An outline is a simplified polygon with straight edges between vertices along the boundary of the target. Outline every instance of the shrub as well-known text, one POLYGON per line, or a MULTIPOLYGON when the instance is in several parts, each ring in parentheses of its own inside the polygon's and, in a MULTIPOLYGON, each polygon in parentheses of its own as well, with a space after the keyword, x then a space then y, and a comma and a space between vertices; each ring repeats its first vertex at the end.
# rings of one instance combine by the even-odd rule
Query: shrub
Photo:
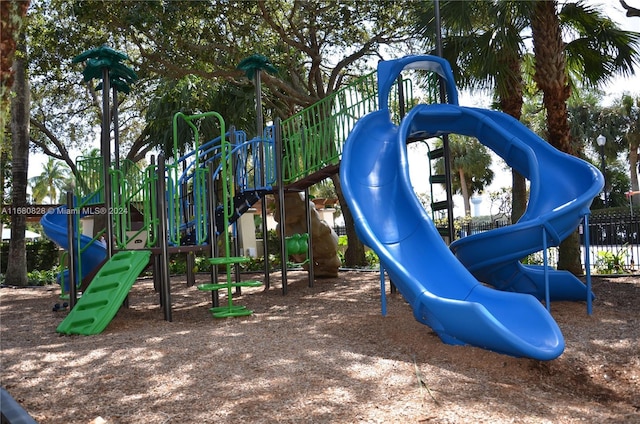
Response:
MULTIPOLYGON (((26 243, 27 268, 27 272, 38 270, 49 270, 58 264, 58 246, 50 240, 46 239, 41 239, 37 241, 26 243)), ((7 265, 8 258, 9 242, 0 243, 0 255, 1 267, 0 272, 5 273, 7 265)))
POLYGON ((624 247, 618 250, 615 254, 611 251, 599 251, 598 256, 594 265, 594 266, 598 273, 603 274, 618 274, 625 273, 624 265, 624 261, 628 254, 629 245, 625 245, 624 247))

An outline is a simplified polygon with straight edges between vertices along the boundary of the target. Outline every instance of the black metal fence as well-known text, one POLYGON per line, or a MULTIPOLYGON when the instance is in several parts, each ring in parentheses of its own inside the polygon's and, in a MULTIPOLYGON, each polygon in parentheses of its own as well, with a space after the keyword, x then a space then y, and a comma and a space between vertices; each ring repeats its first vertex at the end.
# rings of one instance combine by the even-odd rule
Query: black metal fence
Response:
MULTIPOLYGON (((640 270, 640 213, 633 213, 629 212, 624 213, 591 215, 588 220, 589 226, 589 263, 593 273, 611 273, 636 272, 640 270)), ((510 225, 508 221, 500 220, 501 221, 469 222, 456 225, 456 238, 463 237, 510 225)), ((579 229, 581 237, 581 260, 584 267, 585 260, 584 222, 579 229)), ((542 264, 542 252, 538 252, 525 259, 525 263, 542 264)), ((549 265, 553 266, 557 265, 557 248, 549 248, 548 255, 549 265)), ((337 235, 346 235, 346 230, 344 226, 333 228, 337 235)))

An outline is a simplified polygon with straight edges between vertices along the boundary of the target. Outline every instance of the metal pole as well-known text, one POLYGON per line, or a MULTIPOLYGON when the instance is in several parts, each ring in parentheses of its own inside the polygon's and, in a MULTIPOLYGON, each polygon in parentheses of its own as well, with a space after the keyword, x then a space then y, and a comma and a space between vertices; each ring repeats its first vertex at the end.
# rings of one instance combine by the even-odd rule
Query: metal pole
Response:
POLYGON ((282 158, 283 152, 282 145, 281 124, 279 118, 276 118, 274 129, 274 139, 276 150, 276 155, 275 159, 276 163, 276 171, 278 191, 278 199, 280 219, 280 244, 281 258, 282 280, 282 294, 286 295, 288 290, 287 285, 286 245, 285 234, 285 219, 284 196, 285 198, 284 188, 282 162, 282 158))
POLYGON ((603 192, 604 196, 604 206, 607 207, 608 205, 607 191, 606 182, 606 164, 605 155, 604 144, 600 146, 601 160, 601 168, 604 180, 603 192))
POLYGON ((589 213, 586 213, 583 218, 584 222, 584 232, 583 230, 584 238, 585 260, 585 274, 587 294, 587 311, 588 315, 592 315, 592 284, 590 266, 590 240, 589 217, 589 213))
POLYGON ((312 235, 312 223, 311 216, 309 192, 309 188, 306 188, 304 192, 305 198, 305 204, 306 224, 308 236, 308 256, 309 260, 308 265, 308 287, 313 287, 315 278, 314 271, 314 265, 312 235))
POLYGON ((108 68, 103 68, 102 82, 103 86, 103 102, 102 107, 103 111, 101 141, 101 153, 103 157, 103 183, 104 191, 103 199, 107 215, 105 237, 107 248, 107 259, 111 259, 113 252, 113 227, 110 212, 112 209, 112 201, 111 197, 112 191, 112 186, 110 176, 111 159, 110 138, 110 133, 111 119, 110 114, 111 110, 110 105, 110 80, 108 68))
MULTIPOLYGON (((256 112, 257 132, 257 136, 261 141, 259 148, 259 161, 261 166, 264 166, 264 143, 262 143, 263 140, 264 124, 262 108, 261 91, 261 70, 256 70, 255 76, 255 80, 256 112)), ((259 181, 262 188, 265 184, 265 175, 261 171, 259 181)))
POLYGON ((267 200, 266 196, 263 196, 261 204, 262 224, 263 247, 264 267, 265 278, 264 283, 266 289, 270 289, 270 267, 268 247, 268 241, 269 239, 267 227, 267 200))
MULTIPOLYGON (((160 264, 160 255, 156 253, 153 253, 153 271, 154 291, 158 293, 160 292, 160 279, 162 274, 160 264)), ((152 217, 150 220, 151 230, 155 238, 155 247, 159 247, 159 237, 157 237, 157 229, 153 225, 156 214, 151 210, 145 210, 145 215, 152 217)), ((150 161, 150 166, 157 171, 156 164, 156 160, 155 156, 151 156, 150 161)), ((154 184, 157 190, 157 182, 153 179, 149 179, 147 174, 147 180, 149 185, 154 184)), ((150 199, 154 199, 151 193, 155 190, 151 186, 149 189, 150 193, 149 195, 150 199)), ((149 203, 151 208, 156 207, 158 203, 153 201, 149 203)))
MULTIPOLYGON (((209 175, 207 180, 208 184, 207 196, 209 217, 209 233, 210 253, 210 257, 213 258, 217 257, 217 249, 216 216, 216 196, 214 180, 214 176, 215 168, 212 161, 210 161, 207 166, 208 166, 209 175)), ((211 265, 211 280, 213 284, 218 284, 218 269, 216 265, 211 265)), ((212 302, 212 307, 219 307, 219 294, 218 290, 211 290, 212 302)))
POLYGON ((158 175, 157 194, 159 211, 158 212, 159 226, 158 236, 161 250, 160 261, 160 266, 162 270, 160 298, 164 313, 165 320, 171 322, 172 320, 172 314, 169 271, 168 239, 167 224, 167 208, 165 172, 165 159, 162 153, 158 158, 158 165, 157 169, 158 175))
POLYGON ((76 254, 77 250, 76 241, 75 218, 74 201, 73 193, 69 190, 66 195, 67 209, 68 242, 69 270, 68 274, 69 294, 69 306, 70 310, 74 308, 77 300, 77 289, 76 282, 77 278, 76 271, 77 261, 76 254))
POLYGON ((403 84, 403 80, 401 75, 399 75, 397 79, 398 89, 398 96, 399 114, 399 118, 402 119, 404 118, 406 114, 405 101, 404 89, 403 84))
POLYGON ((119 144, 119 131, 118 110, 118 106, 117 89, 114 85, 112 89, 113 107, 113 114, 114 136, 114 151, 115 169, 120 169, 119 144))
POLYGON ((385 272, 384 267, 382 263, 380 263, 380 279, 381 301, 381 315, 386 317, 387 313, 387 302, 385 284, 385 272))
MULTIPOLYGON (((445 189, 447 200, 448 229, 449 237, 449 243, 453 242, 454 237, 453 206, 452 200, 453 196, 451 184, 451 164, 449 139, 447 134, 442 136, 444 153, 443 158, 444 161, 445 189)), ((436 40, 437 56, 443 57, 442 44, 441 21, 439 4, 439 0, 434 0, 435 8, 436 40)), ((442 77, 439 77, 439 85, 441 102, 446 103, 446 88, 442 77)))

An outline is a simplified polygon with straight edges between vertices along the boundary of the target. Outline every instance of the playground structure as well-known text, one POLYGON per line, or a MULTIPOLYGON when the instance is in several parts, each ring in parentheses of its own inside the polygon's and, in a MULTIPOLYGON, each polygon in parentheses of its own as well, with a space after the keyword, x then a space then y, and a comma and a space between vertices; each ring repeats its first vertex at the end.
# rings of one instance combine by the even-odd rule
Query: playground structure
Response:
MULTIPOLYGON (((282 122, 277 121, 252 140, 248 140, 245 132, 227 127, 222 116, 215 111, 188 116, 178 112, 173 119, 173 161, 166 161, 162 155, 151 159, 151 165, 143 169, 127 161, 110 164, 110 140, 102 142, 102 158, 79 158, 78 163, 77 192, 68 197, 68 205, 46 215, 41 221, 46 234, 69 252, 70 267, 58 277, 64 290, 68 291, 71 312, 57 330, 66 333, 94 334, 104 329, 86 321, 102 321, 103 315, 115 316, 118 302, 91 301, 92 287, 98 278, 106 279, 100 272, 119 256, 119 266, 110 271, 112 282, 126 279, 126 284, 105 284, 100 293, 109 290, 114 299, 124 298, 138 274, 129 272, 131 268, 142 271, 150 259, 153 265, 154 279, 166 320, 172 321, 168 257, 173 253, 208 252, 212 266, 210 284, 200 284, 197 289, 212 292, 212 314, 218 318, 252 313, 232 304, 232 290, 261 283, 239 281, 238 264, 248 260, 238 254, 238 244, 234 238, 236 221, 259 199, 270 193, 277 194, 281 223, 286 224, 283 198, 286 194, 303 192, 306 205, 306 230, 287 235, 286 225, 280 225, 283 295, 287 292, 287 258, 291 255, 300 259, 297 264, 308 266, 310 287, 314 281, 313 241, 308 188, 337 171, 342 143, 358 118, 376 107, 375 72, 356 80, 345 89, 282 122), (178 141, 179 126, 190 132, 193 150, 179 157, 178 141), (200 130, 201 120, 214 120, 218 134, 205 143, 200 130), (218 282, 217 266, 224 266, 228 277, 224 283, 218 282), (120 251, 147 250, 147 255, 121 256, 120 251), (227 290, 227 306, 218 305, 219 290, 227 290), (96 316, 92 319, 73 311, 89 309, 96 316), (77 289, 81 286, 88 286, 76 304, 77 289), (230 275, 235 267, 235 281, 230 275)), ((84 73, 94 78, 99 73, 91 61, 104 50, 109 58, 119 61, 124 57, 104 46, 81 56, 87 58, 91 72, 84 73)), ((108 97, 108 79, 113 77, 110 72, 103 72, 103 96, 108 97)), ((269 287, 269 264, 265 261, 265 286, 269 287)), ((188 263, 188 280, 192 280, 191 267, 188 263)), ((266 219, 265 201, 263 202, 263 223, 266 219)), ((336 256, 334 265, 337 273, 339 262, 336 256)), ((266 239, 264 257, 268 257, 266 239)))
MULTIPOLYGON (((246 259, 237 253, 238 244, 232 242, 234 222, 259 199, 270 193, 278 197, 281 222, 285 223, 284 193, 303 191, 307 200, 309 187, 340 170, 343 192, 353 214, 359 237, 380 256, 383 309, 384 313, 384 271, 413 308, 416 320, 432 327, 445 343, 469 344, 511 355, 547 360, 559 356, 564 348, 563 336, 549 312, 550 300, 587 300, 590 309, 591 289, 570 274, 541 267, 523 267, 518 260, 529 254, 557 245, 588 217, 590 202, 602 188, 602 176, 595 168, 576 158, 560 153, 516 121, 499 112, 458 107, 456 87, 447 61, 434 56, 413 56, 380 63, 377 71, 359 78, 331 96, 285 120, 276 122, 250 141, 244 132, 227 127, 220 113, 210 112, 188 116, 178 112, 174 117, 174 161, 167 164, 162 154, 144 170, 126 161, 113 168, 99 158, 79 160, 79 190, 66 207, 42 218, 45 234, 67 249, 72 263, 67 276, 72 310, 57 330, 63 333, 94 334, 103 330, 123 302, 136 277, 152 259, 154 278, 166 320, 171 321, 171 294, 168 267, 168 254, 207 251, 212 265, 211 283, 198 285, 199 290, 212 292, 213 317, 247 315, 252 312, 232 303, 232 290, 263 284, 255 281, 241 281, 231 270, 246 259), (451 133, 475 136, 531 181, 531 199, 526 213, 515 225, 454 241, 450 250, 416 198, 408 179, 407 143, 427 140, 451 133), (404 69, 421 69, 438 77, 446 91, 446 103, 411 106, 412 89, 410 80, 401 77, 404 69), (85 210, 100 211, 108 225, 90 235, 79 235, 78 227, 85 210), (194 150, 178 157, 178 125, 186 125, 191 131, 194 150), (215 119, 219 134, 203 143, 198 120, 215 119), (92 280, 75 306, 74 291, 82 279, 92 280), (218 305, 217 291, 226 290, 227 305, 218 305), (218 265, 226 267, 226 281, 218 282, 218 265), (480 281, 496 287, 487 289, 480 281)), ((287 294, 286 259, 288 253, 302 255, 309 266, 309 285, 313 285, 313 245, 307 211, 307 232, 287 237, 281 224, 282 292, 287 294)), ((434 210, 450 209, 451 198, 432 206, 434 210)), ((265 286, 269 287, 269 269, 265 269, 265 286)))

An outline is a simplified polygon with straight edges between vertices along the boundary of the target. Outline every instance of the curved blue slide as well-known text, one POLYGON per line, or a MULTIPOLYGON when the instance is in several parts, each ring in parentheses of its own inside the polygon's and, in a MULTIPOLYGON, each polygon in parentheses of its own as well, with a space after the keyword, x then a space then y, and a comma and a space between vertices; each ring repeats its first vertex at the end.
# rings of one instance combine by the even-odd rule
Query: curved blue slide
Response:
MULTIPOLYGON (((480 280, 502 290, 531 294, 540 299, 545 299, 544 267, 521 265, 520 260, 530 254, 542 250, 544 246, 556 246, 576 230, 583 216, 588 213, 592 201, 602 190, 604 183, 602 175, 594 166, 580 159, 557 150, 517 120, 501 112, 480 109, 462 108, 451 108, 445 105, 420 108, 415 113, 423 123, 430 122, 428 127, 477 137, 481 143, 495 151, 509 165, 530 181, 530 194, 527 208, 523 216, 513 225, 465 237, 452 243, 450 247, 460 261, 480 280)), ((568 271, 548 270, 550 300, 583 300, 587 298, 586 285, 568 271)))
MULTIPOLYGON (((67 206, 61 206, 47 212, 42 218, 40 222, 43 228, 45 235, 65 250, 69 249, 68 237, 67 214, 67 206)), ((81 257, 81 271, 80 280, 90 273, 97 267, 101 265, 107 255, 106 247, 105 243, 97 240, 93 241, 91 237, 80 234, 80 246, 82 250, 81 257)), ((65 291, 68 291, 67 272, 62 274, 60 279, 65 291)))
MULTIPOLYGON (((381 111, 371 113, 358 121, 344 145, 340 171, 342 189, 353 215, 358 234, 362 241, 376 252, 394 284, 410 304, 418 321, 431 327, 444 343, 472 345, 513 356, 547 360, 557 358, 564 351, 564 340, 561 331, 549 313, 533 294, 539 294, 538 269, 518 267, 519 259, 534 251, 540 250, 545 241, 550 245, 556 244, 574 230, 594 197, 602 187, 602 176, 591 165, 557 151, 517 122, 498 112, 460 107, 454 104, 418 105, 405 117, 399 127, 392 123, 386 100, 390 80, 394 81, 400 70, 425 65, 446 79, 449 102, 458 103, 448 64, 439 58, 421 56, 380 63, 378 70, 381 111), (414 192, 409 178, 406 140, 411 136, 436 136, 444 133, 456 133, 475 136, 531 180, 532 192, 526 216, 513 226, 466 238, 480 242, 459 243, 455 247, 458 258, 448 249, 414 192), (478 274, 487 273, 497 282, 512 269, 523 269, 529 280, 519 284, 510 291, 495 290, 481 284, 465 265, 478 274), (517 293, 523 286, 535 285, 534 293, 517 293), (557 170, 546 177, 549 160, 557 170), (490 235, 500 231, 494 240, 490 235), (499 270, 498 276, 491 270, 499 270)), ((573 297, 580 293, 586 297, 584 285, 556 275, 554 297, 573 297)))

